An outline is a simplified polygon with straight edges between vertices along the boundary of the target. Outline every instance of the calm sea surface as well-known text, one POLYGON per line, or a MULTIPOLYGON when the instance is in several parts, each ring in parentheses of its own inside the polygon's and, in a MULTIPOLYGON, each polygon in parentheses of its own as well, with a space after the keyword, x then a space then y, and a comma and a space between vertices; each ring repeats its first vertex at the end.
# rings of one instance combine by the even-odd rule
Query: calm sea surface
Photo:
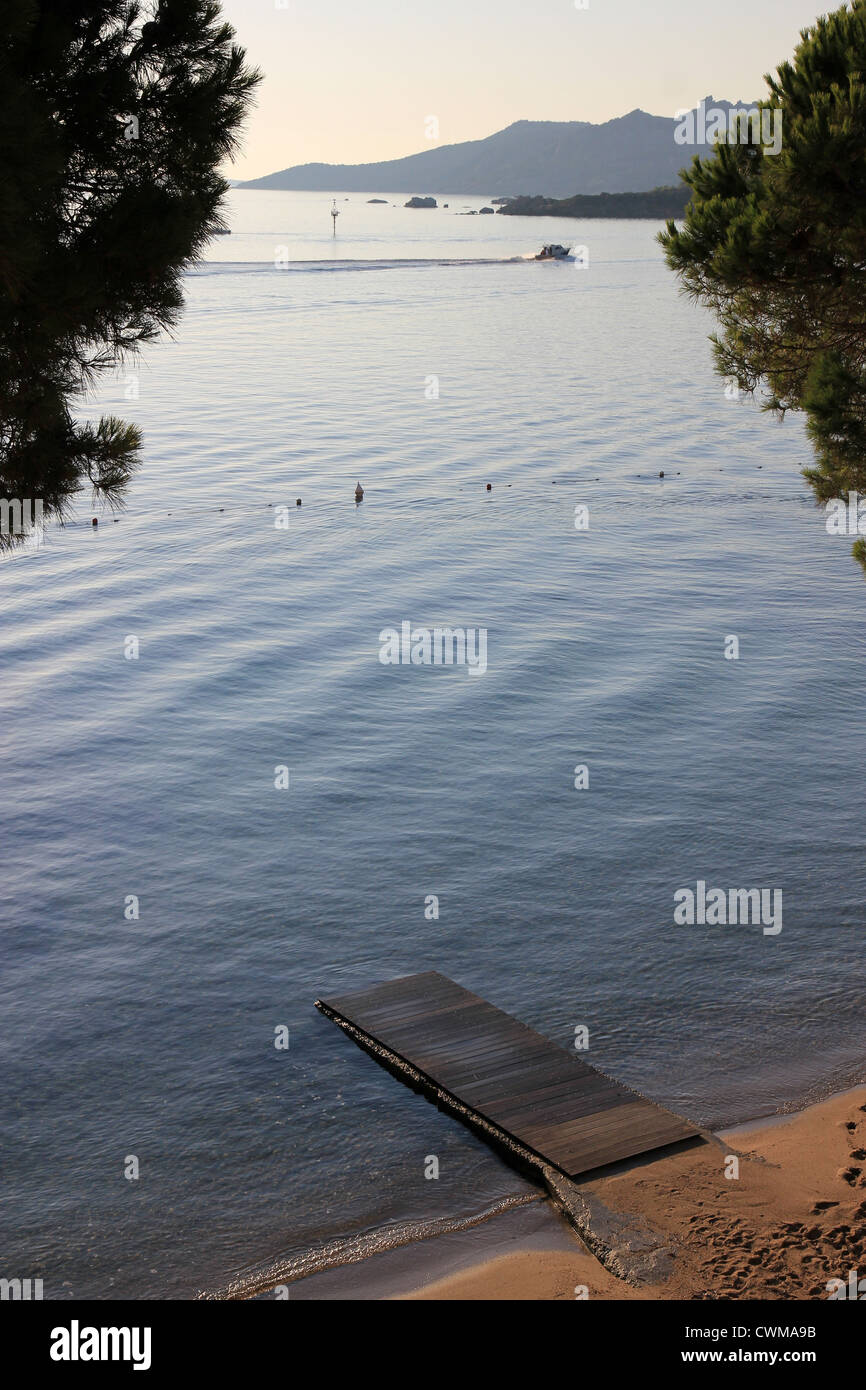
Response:
POLYGON ((778 426, 749 402, 728 400, 711 366, 708 317, 680 298, 647 222, 570 223, 455 214, 482 201, 456 197, 434 213, 342 200, 336 241, 322 195, 236 191, 212 261, 188 276, 188 309, 176 333, 86 404, 140 422, 146 435, 143 467, 118 522, 105 512, 94 532, 88 498, 69 526, 0 564, 3 782, 2 1275, 44 1277, 46 1297, 189 1296, 270 1260, 394 1222, 472 1215, 526 1185, 465 1130, 387 1075, 312 1008, 315 997, 435 967, 569 1047, 577 1024, 590 1028, 590 1061, 699 1122, 729 1124, 865 1078, 866 1008, 863 997, 866 587, 845 539, 829 536, 799 473, 810 453, 798 421, 778 426), (487 628, 488 672, 380 664, 379 630, 402 623, 487 628), (674 926, 674 891, 703 879, 711 886, 782 889, 784 928, 674 926), (588 269, 522 260, 549 238, 587 245, 588 269), (589 530, 575 530, 575 506, 589 506, 589 530), (739 636, 740 660, 723 658, 727 636, 739 636), (589 767, 589 789, 574 789, 575 765, 589 767), (440 1179, 424 1179, 427 1156, 439 1157, 440 1179), (289 791, 274 788, 277 767, 290 769, 289 791))

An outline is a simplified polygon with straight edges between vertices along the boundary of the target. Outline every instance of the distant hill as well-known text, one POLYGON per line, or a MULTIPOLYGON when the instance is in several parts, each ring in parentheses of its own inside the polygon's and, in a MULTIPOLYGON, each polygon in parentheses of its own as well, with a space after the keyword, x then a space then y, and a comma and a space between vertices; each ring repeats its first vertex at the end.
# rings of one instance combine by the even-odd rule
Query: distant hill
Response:
POLYGON ((501 214, 520 216, 556 216, 576 218, 622 218, 664 220, 681 218, 691 197, 691 190, 681 183, 677 186, 656 188, 646 192, 611 194, 579 195, 564 199, 554 199, 539 197, 517 197, 498 209, 501 214))
MULTIPOLYGON (((639 109, 602 124, 521 120, 485 139, 432 148, 400 159, 357 165, 309 164, 289 168, 239 185, 246 188, 432 195, 443 194, 538 194, 557 199, 575 194, 618 193, 676 185, 681 169, 691 163, 692 148, 674 143, 675 118, 651 115, 639 109)), ((705 105, 728 110, 733 104, 707 97, 705 105)))

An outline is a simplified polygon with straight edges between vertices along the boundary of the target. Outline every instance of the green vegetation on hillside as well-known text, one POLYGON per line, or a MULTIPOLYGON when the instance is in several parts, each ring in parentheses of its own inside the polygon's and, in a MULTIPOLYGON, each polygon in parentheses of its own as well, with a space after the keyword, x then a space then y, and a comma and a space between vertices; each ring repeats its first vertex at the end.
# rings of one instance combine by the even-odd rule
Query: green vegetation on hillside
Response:
POLYGON ((680 186, 662 187, 644 192, 612 194, 578 195, 563 199, 555 199, 538 196, 522 196, 513 199, 499 209, 499 213, 515 216, 557 216, 587 219, 594 218, 625 218, 661 220, 682 218, 691 193, 689 187, 680 186))

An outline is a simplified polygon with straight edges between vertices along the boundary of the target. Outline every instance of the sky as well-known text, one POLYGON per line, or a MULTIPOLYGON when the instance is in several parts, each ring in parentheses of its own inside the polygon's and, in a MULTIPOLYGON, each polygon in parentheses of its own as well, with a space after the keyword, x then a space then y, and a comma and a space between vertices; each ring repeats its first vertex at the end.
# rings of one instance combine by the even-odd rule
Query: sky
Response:
POLYGON ((234 178, 253 178, 303 162, 360 163, 399 157, 442 144, 482 138, 520 119, 604 121, 638 108, 670 117, 706 96, 753 101, 765 93, 763 75, 792 55, 801 30, 835 5, 818 6, 811 0, 619 0, 223 0, 223 8, 248 56, 266 75, 247 125, 242 154, 228 172, 234 178))

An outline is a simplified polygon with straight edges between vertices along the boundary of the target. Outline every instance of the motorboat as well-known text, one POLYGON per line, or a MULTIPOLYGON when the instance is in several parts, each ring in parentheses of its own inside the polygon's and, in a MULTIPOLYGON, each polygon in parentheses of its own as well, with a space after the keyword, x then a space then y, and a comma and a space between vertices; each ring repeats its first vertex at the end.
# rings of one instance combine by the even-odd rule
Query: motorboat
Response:
POLYGON ((535 257, 536 260, 559 260, 572 259, 571 248, 558 244, 546 244, 542 249, 535 257))

